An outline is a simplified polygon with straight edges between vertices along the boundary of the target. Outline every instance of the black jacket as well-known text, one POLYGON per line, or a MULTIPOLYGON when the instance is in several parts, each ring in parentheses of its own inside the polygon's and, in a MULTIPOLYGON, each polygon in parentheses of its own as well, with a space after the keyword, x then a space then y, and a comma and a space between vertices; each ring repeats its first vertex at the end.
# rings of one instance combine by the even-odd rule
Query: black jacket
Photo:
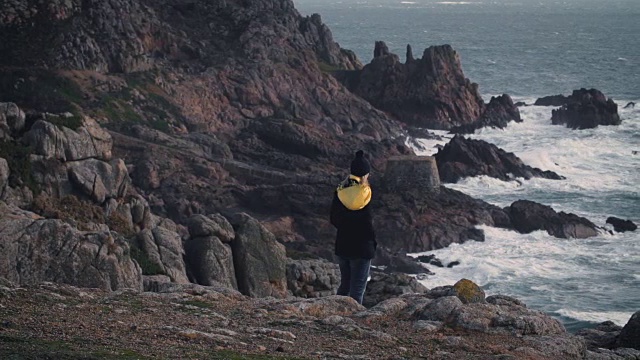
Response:
POLYGON ((337 234, 335 246, 335 254, 341 257, 370 259, 374 257, 377 244, 373 227, 372 214, 370 208, 370 204, 359 210, 350 210, 342 204, 338 197, 336 192, 333 199, 330 215, 330 223, 337 228, 337 234))

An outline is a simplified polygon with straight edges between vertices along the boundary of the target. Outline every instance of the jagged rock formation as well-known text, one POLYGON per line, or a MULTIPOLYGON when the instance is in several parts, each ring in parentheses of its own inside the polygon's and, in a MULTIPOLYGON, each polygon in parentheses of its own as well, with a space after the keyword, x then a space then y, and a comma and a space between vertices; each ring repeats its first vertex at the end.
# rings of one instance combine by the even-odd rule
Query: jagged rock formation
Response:
POLYGON ((571 213, 557 212, 550 207, 532 201, 524 200, 518 200, 512 204, 507 210, 511 219, 511 222, 516 230, 522 233, 529 233, 538 230, 546 230, 550 235, 561 238, 586 238, 598 235, 597 227, 589 220, 571 213))
POLYGON ((269 232, 256 220, 241 212, 231 220, 235 230, 235 237, 231 244, 234 258, 234 263, 239 290, 244 294, 256 297, 287 297, 286 265, 286 251, 283 245, 277 242, 274 235, 269 232))
POLYGON ((503 128, 507 127, 509 121, 522 122, 522 120, 518 109, 511 98, 507 93, 497 97, 492 97, 484 112, 480 118, 471 123, 454 127, 449 132, 462 134, 467 133, 473 133, 478 129, 485 127, 503 128))
POLYGON ((621 120, 618 114, 617 105, 612 99, 607 99, 603 93, 596 89, 588 89, 573 90, 572 96, 564 97, 561 95, 538 99, 535 105, 556 105, 560 103, 561 107, 552 111, 552 124, 556 125, 563 124, 573 129, 583 129, 594 128, 600 125, 619 125, 621 120))
POLYGON ((540 98, 539 98, 535 101, 534 105, 537 106, 551 106, 560 107, 568 103, 569 101, 569 97, 568 97, 561 94, 557 95, 548 96, 540 98))
POLYGON ((17 134, 25 125, 26 117, 24 113, 16 104, 12 103, 4 103, 0 102, 0 140, 8 139, 17 134))
POLYGON ((637 229, 637 225, 630 220, 626 220, 615 217, 608 217, 606 221, 607 224, 610 224, 614 226, 614 230, 617 232, 635 231, 637 229))
POLYGON ((441 181, 449 183, 454 183, 465 177, 485 175, 506 181, 518 178, 530 179, 536 177, 558 180, 565 178, 551 171, 545 171, 525 165, 518 157, 482 140, 469 139, 456 134, 435 156, 441 181))
POLYGON ((627 324, 621 330, 618 338, 616 343, 616 347, 631 348, 635 349, 640 350, 640 310, 639 312, 634 313, 627 324))
POLYGON ((213 285, 217 283, 223 284, 235 289, 238 289, 233 260, 233 256, 230 244, 235 237, 232 225, 221 215, 214 214, 209 216, 199 215, 195 215, 190 219, 188 224, 190 237, 185 242, 186 261, 193 274, 196 283, 203 285, 213 285))
POLYGON ((392 114, 401 121, 413 126, 435 129, 449 129, 454 127, 472 124, 477 128, 484 126, 501 126, 512 120, 520 121, 519 111, 508 96, 492 99, 492 105, 487 107, 479 94, 477 84, 471 83, 463 74, 458 54, 448 45, 430 47, 424 51, 422 58, 414 59, 412 49, 408 46, 406 63, 401 63, 397 55, 390 53, 385 43, 379 40, 375 46, 373 60, 360 71, 342 72, 336 75, 350 90, 368 101, 376 107, 392 114))

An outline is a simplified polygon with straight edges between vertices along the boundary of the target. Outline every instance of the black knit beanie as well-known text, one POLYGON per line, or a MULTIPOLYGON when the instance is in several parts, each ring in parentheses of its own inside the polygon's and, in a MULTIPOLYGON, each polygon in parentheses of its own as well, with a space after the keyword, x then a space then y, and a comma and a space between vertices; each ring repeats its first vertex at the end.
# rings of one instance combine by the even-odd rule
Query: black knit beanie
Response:
POLYGON ((364 157, 364 152, 361 150, 357 150, 355 157, 351 164, 350 170, 351 174, 356 176, 361 177, 369 173, 370 171, 370 165, 368 161, 364 157))

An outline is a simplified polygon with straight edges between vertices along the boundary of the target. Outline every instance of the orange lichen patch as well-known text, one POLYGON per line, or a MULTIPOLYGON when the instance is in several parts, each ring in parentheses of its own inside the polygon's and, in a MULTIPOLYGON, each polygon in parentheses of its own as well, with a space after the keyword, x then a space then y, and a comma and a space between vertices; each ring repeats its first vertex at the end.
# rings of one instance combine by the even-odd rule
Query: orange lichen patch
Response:
POLYGON ((483 290, 476 284, 472 281, 467 279, 462 279, 453 286, 457 297, 465 304, 472 303, 479 303, 484 302, 485 298, 485 294, 483 290))

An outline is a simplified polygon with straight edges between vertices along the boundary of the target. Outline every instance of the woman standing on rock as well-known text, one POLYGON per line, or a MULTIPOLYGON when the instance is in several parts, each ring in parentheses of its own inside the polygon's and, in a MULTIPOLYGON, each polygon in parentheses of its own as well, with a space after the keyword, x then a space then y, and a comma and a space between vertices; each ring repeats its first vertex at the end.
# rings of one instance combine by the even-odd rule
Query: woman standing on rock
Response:
POLYGON ((335 246, 335 253, 337 257, 341 274, 341 284, 336 294, 354 298, 358 303, 362 304, 367 282, 371 260, 374 256, 377 245, 372 222, 372 214, 370 209, 371 191, 368 180, 370 171, 370 164, 364 157, 364 152, 359 150, 351 164, 349 176, 339 186, 334 195, 330 216, 331 224, 337 228, 337 234, 335 246))

